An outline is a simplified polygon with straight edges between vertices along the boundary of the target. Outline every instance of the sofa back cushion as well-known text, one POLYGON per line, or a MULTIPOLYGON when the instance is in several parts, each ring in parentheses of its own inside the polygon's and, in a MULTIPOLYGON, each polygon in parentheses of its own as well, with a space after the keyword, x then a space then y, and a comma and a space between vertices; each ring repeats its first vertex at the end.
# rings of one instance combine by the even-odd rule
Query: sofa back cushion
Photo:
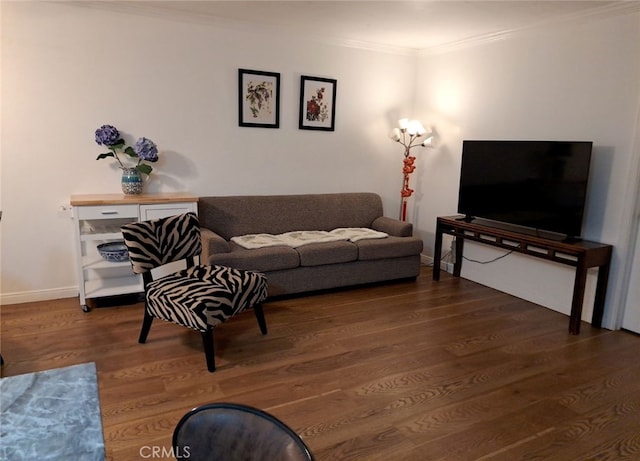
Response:
POLYGON ((257 196, 233 196, 199 197, 198 210, 201 227, 210 229, 226 239, 236 236, 259 233, 278 234, 291 231, 310 230, 321 230, 328 231, 340 227, 370 227, 374 220, 383 215, 381 198, 375 193, 337 193, 331 194, 283 195, 257 196))

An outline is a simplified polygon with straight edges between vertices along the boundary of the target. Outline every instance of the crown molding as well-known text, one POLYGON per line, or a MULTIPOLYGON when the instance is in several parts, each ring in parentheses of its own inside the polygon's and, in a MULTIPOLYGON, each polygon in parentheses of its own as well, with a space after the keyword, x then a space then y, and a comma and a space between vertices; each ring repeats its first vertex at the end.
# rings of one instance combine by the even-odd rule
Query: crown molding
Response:
POLYGON ((422 57, 444 54, 454 51, 469 48, 507 39, 519 34, 551 26, 565 25, 569 23, 583 23, 628 14, 634 14, 640 12, 640 1, 632 0, 622 0, 613 2, 607 5, 594 8, 579 12, 556 17, 525 26, 497 32, 479 35, 461 40, 419 50, 417 54, 422 57))
MULTIPOLYGON (((75 0, 63 0, 56 3, 80 7, 110 11, 118 13, 151 17, 169 21, 197 24, 249 34, 269 35, 271 37, 279 37, 289 42, 294 36, 296 40, 301 40, 300 31, 290 28, 247 21, 242 21, 225 18, 211 14, 184 9, 165 7, 162 2, 148 1, 113 1, 91 0, 79 1, 75 0)), ((382 53, 416 56, 420 49, 371 42, 362 40, 348 39, 341 37, 329 37, 324 35, 314 34, 305 31, 303 40, 341 47, 352 48, 382 53)))
MULTIPOLYGON (((343 37, 310 34, 305 30, 304 40, 323 44, 389 54, 411 56, 426 56, 437 55, 508 39, 518 34, 546 27, 572 23, 587 22, 622 15, 640 12, 640 0, 615 0, 606 5, 551 18, 525 26, 475 36, 426 48, 415 48, 390 45, 362 40, 347 39, 343 37)), ((246 34, 266 34, 272 37, 279 37, 284 40, 291 40, 292 36, 301 41, 300 31, 293 28, 269 25, 246 21, 232 20, 203 12, 164 6, 164 2, 148 1, 62 0, 57 3, 96 9, 107 10, 124 14, 131 14, 162 19, 167 21, 192 23, 240 32, 246 34)))

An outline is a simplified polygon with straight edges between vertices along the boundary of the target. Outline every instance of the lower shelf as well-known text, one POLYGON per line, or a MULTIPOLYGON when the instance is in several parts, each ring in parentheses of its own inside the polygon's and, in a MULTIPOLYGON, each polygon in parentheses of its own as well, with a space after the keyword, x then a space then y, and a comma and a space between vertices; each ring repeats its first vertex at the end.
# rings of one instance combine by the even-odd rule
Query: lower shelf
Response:
POLYGON ((119 295, 126 294, 139 293, 144 291, 142 280, 141 276, 130 276, 126 277, 120 277, 89 280, 85 282, 85 298, 93 298, 119 295))

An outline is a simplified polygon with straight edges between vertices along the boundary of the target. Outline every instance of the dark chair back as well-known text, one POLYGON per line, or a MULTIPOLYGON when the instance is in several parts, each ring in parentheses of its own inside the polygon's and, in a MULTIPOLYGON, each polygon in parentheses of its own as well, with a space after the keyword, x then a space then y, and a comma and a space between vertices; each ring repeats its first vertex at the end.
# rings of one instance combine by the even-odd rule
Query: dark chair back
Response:
POLYGON ((175 455, 194 461, 313 461, 313 456, 304 442, 291 428, 275 417, 261 410, 245 405, 230 403, 212 403, 193 409, 181 419, 174 430, 173 445, 175 455))

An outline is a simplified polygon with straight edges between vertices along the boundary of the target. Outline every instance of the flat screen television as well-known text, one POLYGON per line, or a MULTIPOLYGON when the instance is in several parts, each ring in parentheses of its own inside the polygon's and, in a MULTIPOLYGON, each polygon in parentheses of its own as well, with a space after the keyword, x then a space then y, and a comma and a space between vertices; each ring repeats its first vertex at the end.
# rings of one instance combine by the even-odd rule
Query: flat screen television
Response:
POLYGON ((515 230, 530 233, 548 232, 556 235, 544 237, 572 240, 580 237, 587 191, 592 144, 588 141, 526 141, 464 140, 463 146, 458 208, 458 212, 470 221, 476 218, 483 218, 494 222, 517 226, 515 230))

